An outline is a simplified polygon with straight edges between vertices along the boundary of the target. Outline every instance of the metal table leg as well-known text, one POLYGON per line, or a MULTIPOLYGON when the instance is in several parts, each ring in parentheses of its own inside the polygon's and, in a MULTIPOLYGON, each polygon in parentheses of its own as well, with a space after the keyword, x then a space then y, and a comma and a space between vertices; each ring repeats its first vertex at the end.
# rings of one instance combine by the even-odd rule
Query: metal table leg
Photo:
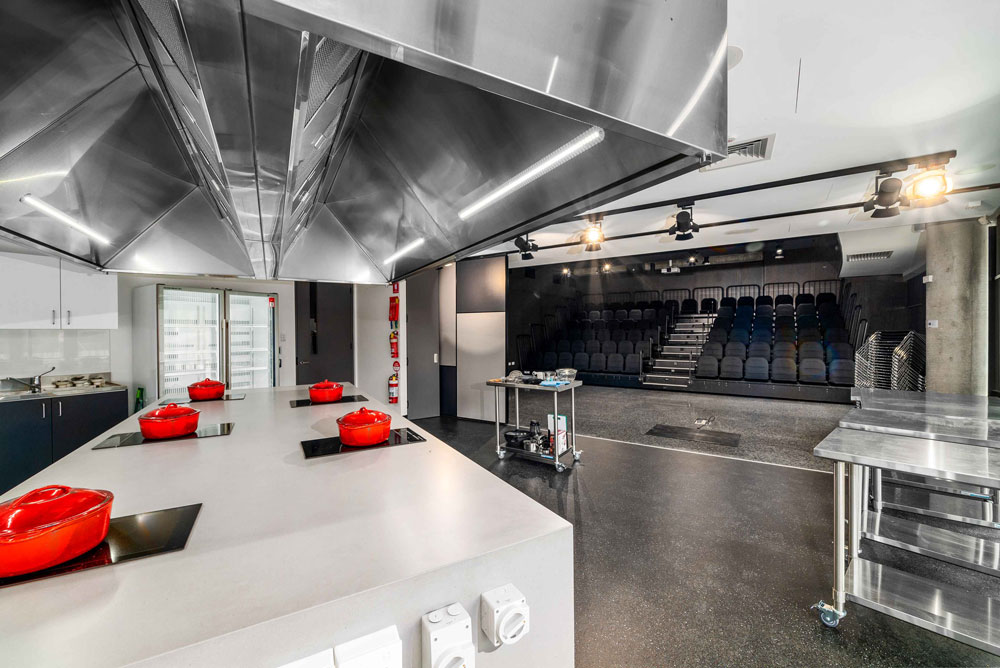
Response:
POLYGON ((862 500, 861 523, 861 531, 867 530, 867 525, 871 491, 870 467, 864 465, 862 480, 862 500))
POLYGON ((873 471, 874 499, 874 509, 877 513, 881 513, 883 509, 882 484, 882 470, 876 467, 873 471))
POLYGON ((850 485, 849 522, 849 554, 852 559, 857 558, 860 548, 862 505, 863 475, 861 464, 851 464, 849 481, 850 485))
POLYGON ((496 441, 496 451, 498 458, 502 459, 505 453, 502 450, 501 446, 500 423, 500 417, 499 413, 500 407, 500 388, 496 386, 494 387, 495 395, 495 419, 496 441))
POLYGON ((554 404, 553 420, 554 430, 554 434, 552 447, 553 459, 555 468, 559 472, 563 471, 565 468, 559 460, 559 439, 558 428, 559 424, 558 417, 558 391, 552 392, 554 404))
POLYGON ((519 409, 519 388, 515 388, 515 428, 520 430, 519 409))
POLYGON ((819 610, 820 618, 825 625, 832 627, 836 627, 841 619, 845 616, 846 590, 845 526, 846 514, 845 500, 846 466, 845 462, 835 461, 834 466, 834 572, 833 604, 828 604, 821 600, 811 607, 819 610))
POLYGON ((575 420, 575 387, 570 389, 571 395, 571 442, 570 440, 574 462, 579 461, 581 453, 576 447, 576 433, 575 420))

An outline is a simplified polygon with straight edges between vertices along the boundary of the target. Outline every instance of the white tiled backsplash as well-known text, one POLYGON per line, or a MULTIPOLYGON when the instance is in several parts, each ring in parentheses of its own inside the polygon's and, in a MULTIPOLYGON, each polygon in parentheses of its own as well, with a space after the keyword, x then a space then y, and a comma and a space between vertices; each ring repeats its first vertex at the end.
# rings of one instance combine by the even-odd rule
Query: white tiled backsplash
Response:
POLYGON ((54 375, 89 374, 110 371, 110 330, 0 330, 0 378, 33 376, 55 366, 54 375))

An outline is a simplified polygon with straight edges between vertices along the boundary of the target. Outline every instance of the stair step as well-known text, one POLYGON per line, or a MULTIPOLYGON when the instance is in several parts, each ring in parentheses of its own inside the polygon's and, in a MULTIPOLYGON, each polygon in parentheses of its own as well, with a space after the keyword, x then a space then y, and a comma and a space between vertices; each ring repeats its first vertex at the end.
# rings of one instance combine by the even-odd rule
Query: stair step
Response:
POLYGON ((685 389, 689 387, 689 383, 686 379, 682 382, 669 382, 657 380, 644 380, 642 385, 653 387, 669 387, 681 389, 685 389))
POLYGON ((695 359, 661 359, 653 360, 653 368, 658 370, 681 369, 687 370, 694 369, 697 363, 695 359))

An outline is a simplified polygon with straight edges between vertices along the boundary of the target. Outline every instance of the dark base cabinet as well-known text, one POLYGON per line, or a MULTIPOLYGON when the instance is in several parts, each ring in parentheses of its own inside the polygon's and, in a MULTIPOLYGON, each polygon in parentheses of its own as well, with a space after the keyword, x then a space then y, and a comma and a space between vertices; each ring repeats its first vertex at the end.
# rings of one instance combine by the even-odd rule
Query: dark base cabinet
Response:
POLYGON ((124 390, 100 393, 0 402, 0 496, 7 491, 128 417, 128 393, 124 390))
POLYGON ((57 461, 116 424, 128 417, 128 409, 127 392, 123 391, 70 396, 51 399, 53 416, 52 425, 52 462, 57 461))
POLYGON ((27 401, 14 401, 7 403, 0 403, 0 495, 8 490, 51 464, 52 460, 52 422, 51 399, 39 399, 27 401))

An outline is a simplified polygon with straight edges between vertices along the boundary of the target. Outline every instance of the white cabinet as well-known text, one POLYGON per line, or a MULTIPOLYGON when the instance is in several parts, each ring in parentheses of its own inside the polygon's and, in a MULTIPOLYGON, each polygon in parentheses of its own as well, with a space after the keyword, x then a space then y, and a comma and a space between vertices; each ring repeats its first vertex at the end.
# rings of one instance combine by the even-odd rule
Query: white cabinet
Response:
POLYGON ((118 315, 117 275, 99 273, 49 256, 14 253, 0 253, 0 329, 117 329, 118 315))
POLYGON ((118 329, 118 302, 117 275, 98 272, 67 262, 61 262, 61 325, 63 329, 118 329))
POLYGON ((60 260, 51 257, 16 253, 0 253, 0 329, 59 329, 60 293, 60 260))

